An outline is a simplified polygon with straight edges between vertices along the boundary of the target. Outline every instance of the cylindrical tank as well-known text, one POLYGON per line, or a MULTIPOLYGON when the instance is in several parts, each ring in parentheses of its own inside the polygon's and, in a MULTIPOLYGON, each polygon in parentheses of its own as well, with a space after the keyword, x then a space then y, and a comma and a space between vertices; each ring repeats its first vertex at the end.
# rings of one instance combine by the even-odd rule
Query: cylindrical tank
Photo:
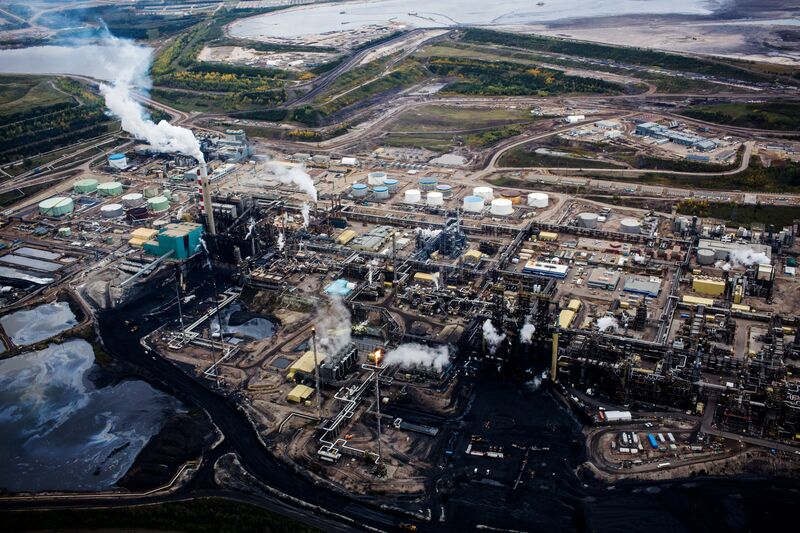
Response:
POLYGON ((405 203, 414 204, 421 202, 421 194, 420 190, 416 189, 410 189, 405 191, 404 200, 405 203))
POLYGON ((435 188, 436 191, 441 193, 442 194, 444 198, 448 198, 452 197, 453 192, 452 191, 452 186, 447 184, 438 184, 435 188))
POLYGON ((539 208, 546 208, 549 203, 549 195, 545 193, 537 192, 533 192, 528 195, 528 205, 532 207, 539 208))
POLYGON ((72 233, 70 227, 66 226, 64 227, 59 227, 57 231, 58 236, 61 237, 70 237, 72 233))
POLYGON ((374 186, 379 186, 384 185, 384 181, 387 176, 385 172, 380 171, 376 171, 368 174, 368 184, 374 186))
POLYGON ((478 196, 484 199, 484 201, 489 202, 494 199, 493 188, 486 186, 479 186, 473 188, 473 195, 478 196))
POLYGON ((464 211, 469 212, 481 212, 484 207, 484 199, 479 196, 466 196, 463 200, 463 207, 464 211))
POLYGON ((390 178, 385 178, 383 184, 388 187, 389 191, 392 193, 396 192, 399 186, 399 180, 390 178))
POLYGON ((123 169, 127 167, 127 160, 125 154, 121 153, 115 153, 108 156, 108 163, 111 167, 119 169, 123 169))
POLYGON ((622 233, 639 234, 641 230, 641 223, 637 219, 631 218, 624 218, 620 223, 622 233))
POLYGON ((169 202, 167 198, 163 196, 158 196, 148 199, 148 206, 152 211, 157 212, 166 211, 169 207, 169 202))
POLYGON ((98 180, 90 178, 86 178, 74 182, 73 187, 75 193, 80 194, 85 194, 95 192, 97 188, 98 184, 98 180))
POLYGON ((584 212, 577 215, 577 222, 578 226, 586 228, 596 228, 598 223, 598 215, 594 213, 584 212))
POLYGON ((429 191, 426 196, 426 204, 429 206, 441 206, 444 202, 442 193, 437 191, 429 191))
POLYGON ((101 215, 105 218, 115 218, 123 215, 124 210, 122 204, 113 203, 101 207, 101 215))
POLYGON ((368 193, 368 185, 360 183, 356 183, 351 186, 351 195, 354 197, 365 197, 368 193))
POLYGON ((707 266, 715 264, 716 258, 715 253, 712 249, 702 248, 697 250, 697 260, 698 264, 707 266))
POLYGON ((128 210, 126 214, 130 219, 134 220, 138 220, 143 219, 148 217, 149 213, 146 207, 135 207, 128 210))
POLYGON ((433 191, 438 183, 438 179, 431 177, 423 177, 418 180, 419 188, 422 191, 433 191))
POLYGON ((164 189, 161 195, 168 199, 170 199, 172 195, 172 190, 168 189, 164 189))
POLYGON ((376 199, 384 200, 389 198, 389 191, 388 187, 381 185, 382 186, 377 186, 373 188, 373 192, 376 199))
POLYGON ((492 200, 491 205, 491 214, 495 216, 505 216, 509 215, 513 213, 513 208, 511 200, 504 198, 500 198, 492 200))
POLYGON ((56 196, 51 198, 50 198, 43 201, 38 204, 40 214, 46 216, 62 216, 71 213, 74 208, 74 203, 70 197, 56 196))
POLYGON ((121 183, 114 181, 101 183, 97 186, 97 191, 100 195, 107 196, 115 196, 121 194, 123 191, 123 187, 121 183))
POLYGON ((174 203, 179 203, 187 201, 188 198, 186 193, 180 192, 176 192, 171 195, 171 201, 174 203))
POLYGON ((501 192, 501 197, 510 200, 512 203, 512 205, 519 205, 521 202, 521 197, 518 191, 509 190, 505 190, 501 192))
POLYGON ((151 198, 159 195, 159 188, 156 186, 151 185, 144 188, 144 197, 147 198, 151 198))
POLYGON ((135 207, 142 204, 143 200, 143 195, 139 193, 131 193, 123 196, 122 199, 123 204, 128 207, 135 207))

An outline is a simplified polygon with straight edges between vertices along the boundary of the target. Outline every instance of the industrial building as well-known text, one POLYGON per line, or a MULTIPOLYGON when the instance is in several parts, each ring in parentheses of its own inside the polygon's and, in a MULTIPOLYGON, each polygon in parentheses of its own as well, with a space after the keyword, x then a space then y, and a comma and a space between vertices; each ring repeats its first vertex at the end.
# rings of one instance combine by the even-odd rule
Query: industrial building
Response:
POLYGON ((716 143, 698 135, 680 132, 659 124, 651 122, 647 122, 636 125, 635 134, 658 139, 664 139, 683 146, 692 147, 705 151, 716 149, 716 143))
POLYGON ((164 226, 160 229, 154 240, 145 241, 143 245, 146 252, 158 256, 162 256, 169 253, 176 259, 186 259, 198 252, 202 247, 201 242, 203 231, 203 225, 195 223, 172 223, 164 226))
POLYGON ((619 283, 620 275, 618 272, 611 270, 607 270, 599 268, 596 268, 591 271, 587 280, 587 285, 592 288, 597 288, 612 291, 616 289, 619 283))
POLYGON ((624 282, 623 290, 630 293, 644 295, 653 298, 657 297, 659 295, 661 287, 661 279, 653 277, 646 277, 635 275, 629 275, 624 282))

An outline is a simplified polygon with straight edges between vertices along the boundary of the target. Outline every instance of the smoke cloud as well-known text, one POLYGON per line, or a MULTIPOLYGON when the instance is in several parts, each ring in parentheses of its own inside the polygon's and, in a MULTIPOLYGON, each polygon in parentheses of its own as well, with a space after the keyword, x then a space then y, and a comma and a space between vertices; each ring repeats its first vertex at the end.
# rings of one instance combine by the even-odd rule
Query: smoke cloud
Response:
POLYGON ((113 60, 116 67, 114 76, 110 83, 101 83, 99 88, 110 113, 120 119, 122 129, 136 137, 145 140, 157 150, 170 153, 181 153, 195 158, 203 164, 204 160, 199 143, 191 130, 173 125, 164 120, 157 124, 152 121, 142 105, 135 99, 134 88, 147 89, 152 85, 148 73, 152 57, 150 51, 129 41, 106 35, 103 39, 103 45, 112 52, 113 60))
POLYGON ((310 221, 310 206, 308 203, 304 203, 301 208, 301 212, 303 219, 303 228, 307 229, 309 225, 310 221))
POLYGON ((505 333, 499 333, 492 323, 490 319, 487 319, 483 324, 482 330, 484 339, 491 354, 495 353, 500 344, 504 341, 506 337, 505 333))
POLYGON ((533 335, 536 329, 534 325, 529 322, 530 317, 526 317, 525 323, 524 324, 520 331, 520 341, 524 344, 530 344, 532 340, 533 335))
POLYGON ((728 262, 718 262, 714 265, 726 271, 739 266, 750 266, 756 264, 772 264, 770 259, 764 252, 756 252, 751 249, 744 250, 734 250, 729 253, 728 262))
POLYGON ((285 246, 285 238, 283 232, 282 232, 278 234, 276 245, 279 251, 283 251, 285 246))
POLYGON ((316 202, 318 199, 317 191, 310 176, 305 170, 304 165, 283 165, 273 161, 267 162, 267 169, 272 175, 272 176, 285 185, 295 185, 303 192, 307 194, 311 201, 316 202))
POLYGON ((334 355, 351 343, 351 329, 352 325, 350 312, 344 304, 341 298, 336 296, 330 296, 328 300, 328 306, 320 308, 315 323, 317 334, 317 345, 319 350, 326 355, 334 355))
POLYGON ((615 331, 619 329, 619 324, 617 320, 613 317, 609 316, 605 316, 597 319, 597 326, 602 333, 612 327, 615 331))
POLYGON ((423 367, 432 368, 438 371, 442 370, 450 361, 449 349, 445 346, 432 347, 416 343, 408 343, 401 345, 387 353, 385 359, 385 364, 390 365, 397 364, 404 368, 423 367))
POLYGON ((533 379, 529 381, 524 383, 525 388, 530 392, 534 392, 538 390, 541 386, 544 381, 547 377, 547 372, 545 371, 539 375, 535 375, 533 379))

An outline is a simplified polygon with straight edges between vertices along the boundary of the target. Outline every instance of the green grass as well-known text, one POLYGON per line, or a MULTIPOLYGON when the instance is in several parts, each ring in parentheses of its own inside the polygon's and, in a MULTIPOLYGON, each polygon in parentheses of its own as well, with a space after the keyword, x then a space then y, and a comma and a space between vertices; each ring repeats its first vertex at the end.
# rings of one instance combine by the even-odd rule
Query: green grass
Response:
POLYGON ((470 131, 493 128, 513 124, 526 124, 532 122, 532 117, 528 109, 488 108, 473 108, 438 105, 433 104, 410 110, 402 114, 391 125, 388 131, 401 132, 413 131, 417 132, 463 130, 470 131))
POLYGON ((438 152, 446 152, 451 150, 455 147, 457 143, 454 135, 448 134, 388 134, 382 140, 382 144, 388 146, 426 149, 438 152))
POLYGON ((677 205, 678 213, 688 215, 696 215, 701 217, 719 219, 732 224, 747 226, 753 223, 773 224, 777 227, 790 226, 795 219, 800 218, 800 214, 795 206, 749 205, 742 205, 730 203, 714 203, 691 201, 684 201, 677 205))
POLYGON ((2 75, 0 79, 0 117, 26 111, 33 108, 68 102, 72 100, 69 96, 62 93, 55 89, 52 84, 54 78, 50 77, 2 75))
POLYGON ((692 118, 724 125, 749 128, 784 131, 800 131, 800 103, 780 100, 760 103, 732 103, 695 106, 682 110, 680 114, 692 118))
POLYGON ((216 498, 209 498, 182 502, 97 509, 21 510, 0 511, 0 515, 6 531, 65 531, 114 530, 137 531, 141 530, 222 533, 268 532, 273 533, 311 533, 317 530, 277 514, 272 513, 255 506, 216 498))

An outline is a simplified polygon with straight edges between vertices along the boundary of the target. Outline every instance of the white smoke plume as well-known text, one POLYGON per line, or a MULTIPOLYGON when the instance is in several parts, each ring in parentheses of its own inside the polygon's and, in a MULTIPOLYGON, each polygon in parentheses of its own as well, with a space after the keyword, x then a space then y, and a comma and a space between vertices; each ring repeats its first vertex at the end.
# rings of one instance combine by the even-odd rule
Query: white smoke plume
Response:
POLYGON ((246 236, 245 239, 246 240, 250 238, 256 226, 256 222, 254 218, 250 218, 249 220, 248 227, 248 231, 246 236))
POLYGON ((433 368, 438 371, 442 370, 450 361, 449 349, 445 346, 432 347, 416 343, 403 344, 392 350, 388 351, 385 358, 385 364, 390 365, 397 364, 404 368, 419 367, 433 368))
POLYGON ((602 333, 612 327, 615 331, 619 329, 619 324, 617 320, 613 317, 609 316, 605 316, 597 319, 597 326, 602 333))
POLYGON ((289 185, 294 184, 314 202, 318 200, 317 191, 311 177, 305 170, 304 165, 283 165, 273 161, 267 162, 267 169, 273 177, 285 185, 289 185))
POLYGON ((541 386, 544 381, 547 377, 547 372, 545 371, 539 375, 535 375, 533 379, 529 381, 524 383, 525 388, 530 392, 534 392, 538 390, 541 386))
POLYGON ((103 45, 111 52, 109 60, 114 62, 114 76, 110 84, 101 83, 99 87, 109 111, 121 120, 122 129, 138 138, 145 140, 157 150, 170 153, 181 153, 195 158, 203 164, 204 160, 199 143, 191 130, 173 125, 164 120, 157 124, 152 121, 141 104, 135 99, 134 88, 148 89, 151 85, 148 73, 152 58, 150 52, 142 53, 143 48, 138 46, 131 41, 121 39, 108 35, 103 40, 103 45))
POLYGON ((771 264, 770 258, 762 252, 756 252, 750 248, 745 250, 734 250, 729 253, 729 257, 727 262, 718 261, 715 265, 716 267, 728 271, 733 268, 740 266, 750 266, 756 264, 771 264))
POLYGON ((530 344, 532 340, 533 335, 536 330, 535 326, 529 322, 530 318, 531 317, 527 317, 524 324, 520 331, 520 341, 524 344, 530 344))
POLYGON ((199 241, 205 253, 206 262, 206 266, 210 269, 208 270, 213 270, 212 265, 210 261, 210 253, 204 238, 203 235, 205 234, 201 234, 199 238, 199 241))
POLYGON ((283 233, 282 232, 278 234, 276 245, 279 251, 283 252, 285 245, 285 238, 283 233))
POLYGON ((301 212, 303 220, 303 228, 306 229, 308 228, 310 221, 310 206, 308 203, 304 203, 301 208, 301 212))
POLYGON ((415 231, 419 234, 425 239, 431 238, 437 236, 441 233, 442 229, 433 229, 421 228, 417 227, 415 231))
POLYGON ((490 352, 490 354, 494 354, 501 343, 505 340, 506 336, 505 333, 499 333, 492 323, 490 319, 487 319, 483 324, 482 330, 484 339, 486 342, 490 352))
POLYGON ((336 296, 330 296, 328 300, 328 305, 319 308, 315 323, 317 335, 317 347, 324 355, 334 355, 351 343, 351 330, 352 326, 350 313, 340 297, 336 296))

